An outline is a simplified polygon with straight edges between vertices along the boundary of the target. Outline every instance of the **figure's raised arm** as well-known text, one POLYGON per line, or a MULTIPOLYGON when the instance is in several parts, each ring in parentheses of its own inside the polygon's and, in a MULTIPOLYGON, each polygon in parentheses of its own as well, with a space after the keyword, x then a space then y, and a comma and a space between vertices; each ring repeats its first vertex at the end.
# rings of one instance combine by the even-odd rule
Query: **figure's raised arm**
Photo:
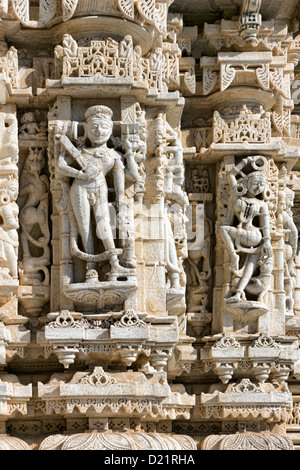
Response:
POLYGON ((57 142, 58 140, 61 145, 61 150, 58 157, 57 164, 57 169, 60 174, 64 176, 85 180, 88 180, 87 176, 84 172, 85 166, 82 160, 81 153, 72 143, 69 138, 65 135, 56 135, 57 142), (81 168, 81 170, 74 168, 69 164, 67 156, 68 155, 71 157, 78 163, 81 168))

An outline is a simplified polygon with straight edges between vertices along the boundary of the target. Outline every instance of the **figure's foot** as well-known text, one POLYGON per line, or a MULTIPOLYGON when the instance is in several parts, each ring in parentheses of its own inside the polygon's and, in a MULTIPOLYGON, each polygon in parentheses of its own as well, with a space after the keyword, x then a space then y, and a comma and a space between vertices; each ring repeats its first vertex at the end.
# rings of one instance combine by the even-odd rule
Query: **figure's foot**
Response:
POLYGON ((89 283, 94 282, 99 280, 97 271, 94 269, 88 269, 88 270, 86 274, 86 283, 89 283))
POLYGON ((267 294, 269 290, 269 286, 267 286, 260 294, 258 297, 258 302, 263 303, 265 303, 266 297, 267 294))
POLYGON ((226 303, 235 303, 240 302, 244 300, 246 300, 245 295, 245 294, 241 292, 237 292, 235 295, 227 299, 226 298, 226 303))
POLYGON ((128 261, 122 261, 120 264, 120 266, 128 269, 136 269, 137 265, 136 265, 135 261, 131 260, 126 260, 128 261))
POLYGON ((117 281, 119 277, 125 277, 133 274, 133 269, 128 267, 121 266, 118 260, 116 262, 115 260, 111 262, 111 270, 108 279, 108 281, 117 281))

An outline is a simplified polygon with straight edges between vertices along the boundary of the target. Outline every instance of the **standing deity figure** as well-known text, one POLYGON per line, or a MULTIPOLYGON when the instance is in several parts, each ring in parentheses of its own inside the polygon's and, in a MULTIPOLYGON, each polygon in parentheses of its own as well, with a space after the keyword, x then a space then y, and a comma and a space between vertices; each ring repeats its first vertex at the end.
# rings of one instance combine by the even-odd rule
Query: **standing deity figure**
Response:
POLYGON ((293 208, 295 193, 289 188, 285 188, 284 195, 283 193, 284 199, 282 217, 283 228, 285 235, 285 257, 284 270, 285 282, 284 280, 286 295, 286 302, 287 312, 291 315, 293 315, 294 305, 294 290, 296 283, 296 277, 297 275, 295 265, 295 259, 297 255, 298 247, 298 230, 293 217, 292 206, 293 208))
MULTIPOLYGON (((61 151, 58 157, 57 166, 58 175, 73 178, 69 193, 71 236, 71 248, 74 255, 86 261, 87 265, 86 282, 98 280, 96 268, 97 263, 109 260, 111 268, 108 281, 116 281, 118 277, 131 273, 130 269, 120 265, 118 255, 123 253, 122 249, 116 248, 111 222, 108 194, 107 175, 112 171, 119 219, 123 219, 127 209, 125 198, 125 177, 124 166, 121 155, 107 145, 113 130, 112 110, 106 106, 98 105, 89 108, 86 112, 85 134, 82 146, 78 148, 74 146, 66 135, 58 135, 57 137, 61 144, 61 151), (98 238, 103 243, 104 253, 96 254, 95 245, 95 231, 98 238), (79 234, 84 251, 80 251, 77 240, 79 234)), ((121 240, 124 246, 127 240, 121 240)), ((125 263, 128 265, 128 258, 125 263)))
POLYGON ((233 303, 247 300, 245 292, 258 297, 258 301, 263 302, 264 298, 270 287, 271 274, 273 269, 273 252, 271 244, 269 216, 268 206, 263 197, 267 182, 265 172, 267 165, 267 160, 261 156, 245 158, 228 173, 229 190, 228 219, 229 225, 220 227, 220 234, 230 255, 231 289, 234 295, 227 299, 227 303, 233 303), (258 268, 260 272, 257 276, 253 277, 258 268), (238 221, 237 225, 233 226, 236 219, 238 221))

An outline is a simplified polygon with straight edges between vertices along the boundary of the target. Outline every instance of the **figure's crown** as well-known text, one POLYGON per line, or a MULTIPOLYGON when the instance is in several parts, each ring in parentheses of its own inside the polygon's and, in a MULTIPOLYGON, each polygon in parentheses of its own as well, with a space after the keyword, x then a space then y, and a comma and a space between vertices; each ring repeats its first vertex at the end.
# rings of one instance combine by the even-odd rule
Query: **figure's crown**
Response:
POLYGON ((88 122, 89 119, 102 117, 107 119, 112 120, 113 115, 113 111, 109 108, 105 106, 101 105, 96 105, 87 109, 85 113, 85 117, 88 122))

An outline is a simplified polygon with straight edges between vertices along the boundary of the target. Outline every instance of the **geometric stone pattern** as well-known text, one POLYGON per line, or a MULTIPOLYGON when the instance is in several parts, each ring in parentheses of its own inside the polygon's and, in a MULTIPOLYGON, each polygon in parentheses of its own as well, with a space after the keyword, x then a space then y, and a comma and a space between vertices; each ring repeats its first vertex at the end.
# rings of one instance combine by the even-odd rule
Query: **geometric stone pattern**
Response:
POLYGON ((299 1, 261 0, 198 2, 191 0, 111 0, 58 2, 3 0, 0 5, 0 444, 1 450, 292 450, 300 447, 300 260, 298 238, 300 219, 300 68, 299 1))

